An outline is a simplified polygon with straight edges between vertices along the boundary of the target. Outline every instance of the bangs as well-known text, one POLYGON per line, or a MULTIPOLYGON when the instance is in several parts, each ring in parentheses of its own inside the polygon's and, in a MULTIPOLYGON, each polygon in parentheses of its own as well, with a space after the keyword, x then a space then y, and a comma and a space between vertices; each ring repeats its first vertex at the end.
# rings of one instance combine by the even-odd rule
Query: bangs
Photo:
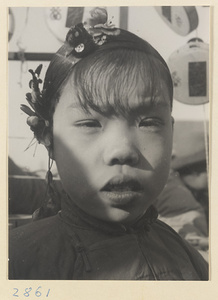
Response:
POLYGON ((112 51, 97 53, 82 60, 75 66, 72 75, 75 92, 79 102, 82 108, 88 111, 90 108, 100 113, 105 114, 109 112, 115 114, 127 114, 130 108, 129 105, 129 99, 136 99, 139 103, 144 101, 147 98, 154 102, 165 94, 162 90, 167 90, 168 98, 164 101, 169 101, 169 105, 172 106, 172 84, 170 74, 168 70, 158 59, 139 51, 126 49, 119 49, 112 51))

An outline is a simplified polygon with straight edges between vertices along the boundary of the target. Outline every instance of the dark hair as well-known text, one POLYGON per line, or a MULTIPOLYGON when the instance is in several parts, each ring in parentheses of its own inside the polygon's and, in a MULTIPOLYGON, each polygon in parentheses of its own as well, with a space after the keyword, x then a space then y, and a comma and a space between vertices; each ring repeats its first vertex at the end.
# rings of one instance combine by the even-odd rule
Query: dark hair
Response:
POLYGON ((143 99, 150 96, 151 101, 156 101, 156 97, 161 94, 164 85, 168 90, 168 94, 169 98, 167 99, 172 109, 172 101, 173 97, 171 77, 167 68, 156 58, 151 55, 134 49, 120 48, 113 51, 109 49, 102 51, 98 51, 86 58, 80 61, 74 68, 72 73, 73 75, 74 90, 82 107, 86 109, 91 108, 101 113, 104 113, 104 109, 116 110, 116 112, 123 113, 128 109, 128 101, 129 95, 135 93, 135 88, 137 83, 141 82, 141 88, 139 97, 143 99))
POLYGON ((159 53, 146 41, 131 33, 124 30, 120 30, 120 35, 110 36, 106 43, 94 49, 83 57, 78 58, 73 55, 66 55, 66 44, 60 48, 53 58, 46 73, 44 85, 45 95, 45 100, 50 111, 50 119, 54 110, 54 103, 60 96, 62 90, 71 75, 73 74, 75 86, 75 91, 83 107, 91 107, 97 110, 99 109, 97 104, 96 99, 100 100, 99 92, 104 104, 111 104, 115 101, 117 107, 123 108, 121 104, 124 103, 120 97, 125 97, 133 88, 134 76, 143 79, 147 78, 142 91, 148 96, 154 98, 158 91, 155 89, 161 89, 161 82, 164 82, 169 92, 169 101, 172 108, 173 90, 173 85, 169 69, 166 63, 159 53), (107 99, 104 98, 107 94, 107 99))

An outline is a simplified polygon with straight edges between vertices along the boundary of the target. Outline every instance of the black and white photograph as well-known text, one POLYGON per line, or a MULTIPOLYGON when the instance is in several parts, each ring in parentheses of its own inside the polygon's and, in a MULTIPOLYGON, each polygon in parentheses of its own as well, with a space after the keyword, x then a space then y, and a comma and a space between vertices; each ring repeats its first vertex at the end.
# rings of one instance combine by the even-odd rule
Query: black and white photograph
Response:
POLYGON ((56 280, 208 280, 208 169, 209 165, 208 130, 209 74, 209 7, 181 6, 160 6, 154 7, 9 7, 9 213, 9 279, 56 280), (162 24, 163 30, 161 35, 157 30, 162 24))
MULTIPOLYGON (((7 133, 7 279, 13 286, 9 294, 12 300, 16 297, 34 299, 41 297, 56 299, 49 282, 73 285, 79 283, 84 286, 84 296, 86 283, 93 284, 132 284, 138 282, 146 284, 159 281, 174 283, 181 281, 197 282, 205 285, 211 281, 211 181, 212 75, 212 47, 211 28, 213 9, 210 5, 203 5, 200 1, 198 6, 159 6, 155 5, 109 6, 49 6, 8 6, 7 67, 8 122, 7 133), (20 288, 19 282, 25 283, 20 288)), ((144 289, 141 297, 131 294, 124 299, 146 299, 146 293, 144 289)), ((102 299, 99 294, 94 299, 102 299)), ((117 296, 111 299, 123 299, 117 296)), ((70 299, 84 299, 79 297, 70 299)))

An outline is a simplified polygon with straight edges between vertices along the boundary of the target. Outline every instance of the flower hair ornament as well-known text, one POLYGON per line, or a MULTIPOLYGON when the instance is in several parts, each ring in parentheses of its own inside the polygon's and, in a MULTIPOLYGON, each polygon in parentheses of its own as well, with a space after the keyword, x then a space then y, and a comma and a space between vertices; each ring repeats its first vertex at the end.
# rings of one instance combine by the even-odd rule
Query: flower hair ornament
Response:
POLYGON ((39 77, 41 72, 42 66, 42 64, 40 64, 35 71, 31 70, 28 71, 32 74, 32 78, 29 83, 30 88, 32 89, 32 93, 28 93, 26 94, 26 98, 31 108, 30 108, 26 105, 22 104, 21 106, 21 110, 25 112, 28 115, 27 122, 31 129, 34 133, 34 136, 37 140, 48 148, 51 144, 51 140, 49 128, 50 123, 49 122, 47 116, 45 108, 44 110, 43 99, 43 92, 40 91, 39 84, 43 82, 42 81, 39 77))

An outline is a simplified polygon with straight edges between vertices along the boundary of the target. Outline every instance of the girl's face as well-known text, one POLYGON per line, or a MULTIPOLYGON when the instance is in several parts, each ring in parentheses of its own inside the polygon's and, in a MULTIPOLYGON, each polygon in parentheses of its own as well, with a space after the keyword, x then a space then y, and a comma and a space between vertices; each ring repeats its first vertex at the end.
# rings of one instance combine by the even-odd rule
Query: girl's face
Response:
POLYGON ((54 155, 63 186, 73 202, 81 209, 90 215, 105 221, 124 223, 132 223, 144 213, 164 187, 168 176, 171 156, 172 134, 172 124, 170 102, 167 87, 162 88, 162 93, 155 102, 151 103, 150 98, 146 96, 143 100, 138 96, 142 86, 136 87, 135 92, 128 96, 128 112, 123 115, 114 113, 117 108, 104 110, 104 115, 91 109, 87 112, 80 105, 69 83, 64 89, 54 114, 53 123, 54 155))

